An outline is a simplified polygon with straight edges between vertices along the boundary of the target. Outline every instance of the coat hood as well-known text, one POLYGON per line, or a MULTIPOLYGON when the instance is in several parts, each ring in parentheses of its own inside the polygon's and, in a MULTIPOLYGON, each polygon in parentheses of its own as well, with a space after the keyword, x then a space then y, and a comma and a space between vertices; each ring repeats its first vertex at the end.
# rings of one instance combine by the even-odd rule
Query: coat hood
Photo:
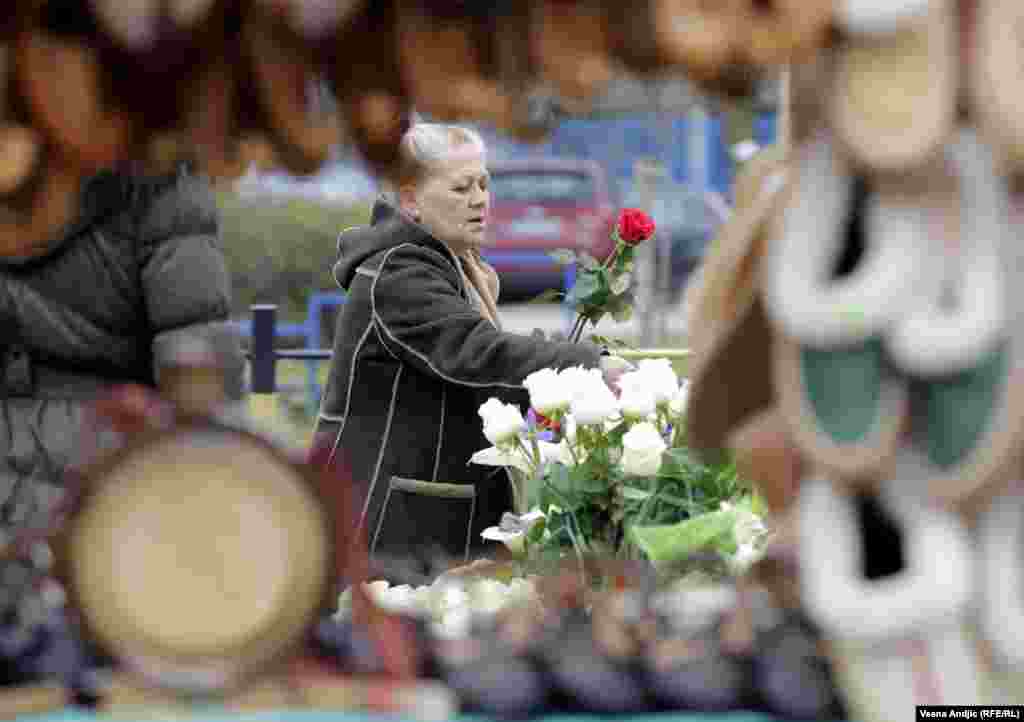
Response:
POLYGON ((358 267, 371 257, 388 249, 407 243, 417 243, 444 250, 446 255, 450 255, 445 246, 416 224, 403 217, 392 204, 383 199, 378 199, 373 208, 370 225, 351 228, 342 231, 338 236, 337 247, 338 257, 333 269, 334 278, 342 290, 348 292, 358 267))

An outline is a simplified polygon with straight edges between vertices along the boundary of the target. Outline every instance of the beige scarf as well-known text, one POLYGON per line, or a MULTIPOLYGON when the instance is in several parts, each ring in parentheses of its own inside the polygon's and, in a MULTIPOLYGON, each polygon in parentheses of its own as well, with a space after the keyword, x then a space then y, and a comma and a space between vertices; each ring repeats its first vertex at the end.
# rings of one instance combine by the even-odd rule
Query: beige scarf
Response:
POLYGON ((500 330, 501 326, 498 314, 497 303, 499 292, 499 280, 496 272, 482 257, 478 249, 470 248, 456 255, 460 264, 463 275, 471 292, 475 297, 481 314, 500 330))

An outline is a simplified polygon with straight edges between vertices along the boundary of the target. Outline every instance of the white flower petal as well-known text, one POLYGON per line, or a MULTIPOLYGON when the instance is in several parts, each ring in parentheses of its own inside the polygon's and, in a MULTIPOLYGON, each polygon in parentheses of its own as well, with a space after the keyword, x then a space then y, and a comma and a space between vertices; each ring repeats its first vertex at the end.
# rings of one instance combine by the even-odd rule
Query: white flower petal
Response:
POLYGON ((628 474, 638 476, 654 476, 660 469, 663 455, 666 449, 667 445, 656 427, 647 421, 633 426, 623 437, 623 448, 621 462, 624 471, 628 474))
POLYGON ((520 449, 509 450, 497 447, 489 447, 473 454, 470 460, 471 463, 482 465, 512 467, 528 473, 532 471, 530 462, 520 449))

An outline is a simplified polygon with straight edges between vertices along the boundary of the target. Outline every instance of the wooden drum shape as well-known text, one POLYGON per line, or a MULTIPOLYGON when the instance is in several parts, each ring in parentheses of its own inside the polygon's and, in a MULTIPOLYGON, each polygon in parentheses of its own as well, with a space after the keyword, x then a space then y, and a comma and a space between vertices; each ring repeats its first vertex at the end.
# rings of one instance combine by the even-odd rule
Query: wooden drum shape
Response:
POLYGON ((68 523, 66 556, 69 596, 79 609, 88 632, 130 671, 151 684, 189 694, 226 692, 285 659, 302 641, 306 632, 333 603, 334 551, 331 519, 306 471, 258 436, 197 420, 168 431, 144 435, 85 472, 85 489, 68 523))

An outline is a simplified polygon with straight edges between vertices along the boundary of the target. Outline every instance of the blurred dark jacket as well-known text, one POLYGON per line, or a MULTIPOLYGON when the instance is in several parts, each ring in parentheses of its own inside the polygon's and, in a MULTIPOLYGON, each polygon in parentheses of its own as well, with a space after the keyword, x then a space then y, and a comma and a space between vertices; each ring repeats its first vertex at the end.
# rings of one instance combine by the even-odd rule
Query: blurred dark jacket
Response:
POLYGON ((228 398, 239 403, 243 397, 244 360, 238 340, 226 323, 230 310, 230 278, 218 242, 218 213, 209 184, 184 171, 153 179, 105 171, 87 181, 82 188, 79 218, 49 243, 44 254, 29 258, 0 258, 0 529, 23 521, 34 507, 46 508, 48 497, 58 494, 63 470, 78 459, 87 403, 117 384, 134 383, 155 387, 159 370, 183 348, 195 349, 197 342, 212 345, 226 364, 228 398))
POLYGON ((469 464, 471 454, 490 445, 483 434, 478 407, 492 395, 525 406, 529 401, 521 382, 531 373, 546 367, 598 366, 601 350, 594 345, 553 342, 497 330, 475 307, 457 263, 447 246, 390 208, 385 201, 377 201, 374 225, 342 232, 334 276, 348 297, 338 317, 332 365, 314 438, 314 446, 329 445, 358 487, 360 525, 371 550, 403 555, 427 547, 439 547, 458 560, 485 548, 479 533, 512 508, 511 486, 504 470, 469 464))

